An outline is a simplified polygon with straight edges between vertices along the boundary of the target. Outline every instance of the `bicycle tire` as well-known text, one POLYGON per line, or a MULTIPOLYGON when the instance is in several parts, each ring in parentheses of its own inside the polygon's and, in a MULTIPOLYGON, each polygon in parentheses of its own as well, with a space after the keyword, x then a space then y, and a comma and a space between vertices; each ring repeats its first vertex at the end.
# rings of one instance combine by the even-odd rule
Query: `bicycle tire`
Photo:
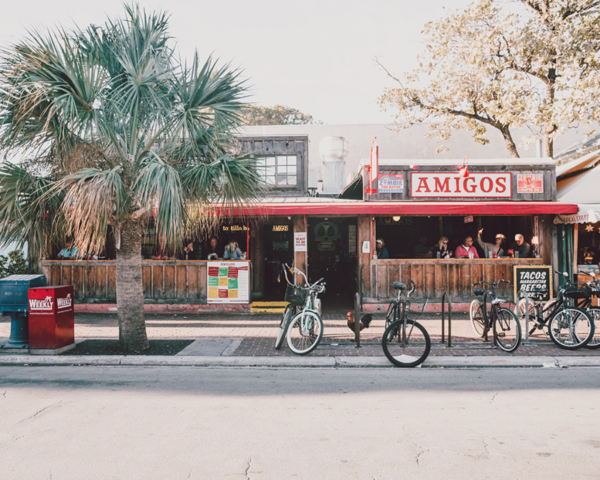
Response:
POLYGON ((600 322, 600 307, 594 306, 590 306, 587 310, 593 320, 594 324, 594 336, 590 340, 584 347, 590 349, 596 349, 600 348, 600 329, 597 327, 600 322))
POLYGON ((288 304, 282 316, 278 333, 276 340, 275 347, 278 351, 283 344, 287 331, 290 322, 293 317, 294 307, 290 304, 288 304))
POLYGON ((408 338, 405 342, 395 341, 399 337, 404 326, 404 320, 397 320, 388 326, 384 333, 382 340, 382 346, 384 353, 390 362, 397 367, 406 368, 412 368, 417 366, 424 362, 428 356, 431 348, 431 341, 428 333, 425 328, 416 321, 406 320, 406 328, 411 327, 408 333, 408 338), (410 351, 410 340, 411 336, 416 341, 410 351), (401 355, 396 354, 398 349, 400 349, 401 355), (409 355, 409 353, 416 353, 417 355, 409 355))
POLYGON ((550 337, 555 344, 562 348, 569 350, 579 349, 588 343, 594 335, 594 323, 592 318, 585 310, 575 307, 565 307, 558 310, 550 319, 548 323, 548 330, 550 337), (579 322, 585 335, 579 335, 574 331, 577 327, 579 322), (562 333, 567 328, 564 339, 562 333))
POLYGON ((298 355, 305 355, 310 353, 317 347, 321 340, 323 335, 323 323, 321 318, 316 311, 301 311, 293 318, 288 328, 287 335, 287 342, 288 346, 292 352, 298 355), (310 323, 304 319, 307 317, 312 317, 314 323, 310 323), (298 337, 294 336, 297 329, 298 331, 298 337), (313 330, 319 330, 316 334, 313 330))
POLYGON ((485 333, 485 321, 483 317, 483 312, 481 307, 481 303, 478 299, 474 299, 471 303, 469 312, 470 314, 470 318, 473 329, 478 337, 483 337, 485 333))
POLYGON ((493 333, 496 345, 502 350, 509 353, 514 351, 520 346, 522 338, 522 332, 520 323, 518 318, 512 310, 503 307, 498 309, 496 317, 493 323, 493 333))

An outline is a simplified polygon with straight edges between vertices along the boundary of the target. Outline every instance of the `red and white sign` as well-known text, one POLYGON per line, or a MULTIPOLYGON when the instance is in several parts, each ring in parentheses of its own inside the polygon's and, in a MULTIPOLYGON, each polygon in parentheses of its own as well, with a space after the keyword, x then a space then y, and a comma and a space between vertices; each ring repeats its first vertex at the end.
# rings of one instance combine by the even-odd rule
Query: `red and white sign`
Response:
POLYGON ((65 298, 58 298, 56 299, 57 303, 57 308, 59 309, 63 309, 72 307, 72 296, 69 292, 65 298))
POLYGON ((294 251, 297 252, 307 252, 307 233, 305 232, 295 232, 294 235, 294 251))
POLYGON ((474 173, 470 172, 468 177, 460 177, 458 173, 416 172, 411 172, 411 198, 512 198, 511 172, 498 173, 474 173))
POLYGON ((53 311, 53 300, 52 296, 47 296, 43 299, 29 299, 29 310, 33 312, 42 311, 53 311))
POLYGON ((517 187, 518 193, 543 193, 543 174, 518 174, 517 179, 517 187))

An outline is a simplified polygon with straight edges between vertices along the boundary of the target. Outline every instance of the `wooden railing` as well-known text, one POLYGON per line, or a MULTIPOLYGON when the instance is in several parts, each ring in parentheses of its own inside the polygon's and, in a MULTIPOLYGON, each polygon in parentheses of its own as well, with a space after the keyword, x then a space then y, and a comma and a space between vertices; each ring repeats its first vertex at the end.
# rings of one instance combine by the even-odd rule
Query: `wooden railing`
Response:
POLYGON ((417 298, 428 298, 435 301, 441 301, 444 292, 448 292, 453 302, 459 301, 463 302, 473 300, 471 285, 482 280, 494 282, 500 279, 508 280, 511 284, 498 289, 497 293, 507 300, 513 300, 513 266, 518 265, 542 265, 544 261, 540 258, 518 259, 507 258, 503 259, 450 259, 372 260, 371 265, 370 291, 366 297, 366 301, 374 302, 389 299, 396 296, 393 286, 393 281, 398 281, 408 284, 412 278, 417 287, 413 296, 417 298))
MULTIPOLYGON (((142 275, 145 303, 207 303, 207 261, 164 261, 142 260, 142 275)), ((75 301, 82 303, 116 303, 116 261, 60 261, 52 260, 40 262, 42 273, 46 275, 49 285, 74 285, 75 301)))

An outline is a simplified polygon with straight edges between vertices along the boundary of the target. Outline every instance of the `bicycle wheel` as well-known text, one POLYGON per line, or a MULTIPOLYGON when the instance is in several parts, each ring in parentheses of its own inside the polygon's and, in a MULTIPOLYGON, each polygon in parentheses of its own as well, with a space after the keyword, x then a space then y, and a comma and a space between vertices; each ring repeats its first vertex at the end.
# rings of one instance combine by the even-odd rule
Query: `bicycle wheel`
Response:
POLYGON ((591 339, 585 346, 585 348, 592 349, 596 349, 600 348, 600 329, 597 327, 600 323, 600 307, 589 306, 587 310, 594 322, 594 335, 591 339))
POLYGON ((397 320, 388 326, 383 336, 382 343, 383 351, 392 364, 399 367, 415 367, 421 364, 426 359, 429 354, 431 346, 431 340, 425 328, 415 321, 407 320, 405 326, 403 320, 397 320))
POLYGON ((513 352, 518 348, 521 342, 521 326, 519 320, 512 310, 506 308, 499 308, 496 313, 496 318, 493 325, 493 332, 496 344, 500 349, 506 352, 513 352))
POLYGON ((278 333, 276 340, 275 347, 278 351, 283 344, 287 331, 290 322, 293 316, 294 308, 291 304, 288 304, 282 316, 278 333))
POLYGON ((287 337, 288 346, 293 353, 300 355, 304 355, 310 353, 317 347, 321 340, 323 333, 323 323, 321 318, 316 312, 308 311, 300 311, 293 319, 288 328, 287 337))
POLYGON ((470 319, 474 330, 477 336, 483 337, 485 332, 485 321, 484 319, 480 301, 476 299, 471 302, 470 309, 470 319))
MULTIPOLYGON (((529 299, 529 325, 526 325, 526 328, 530 330, 531 334, 537 328, 538 324, 537 311, 534 304, 533 300, 529 299)), ((515 307, 515 313, 520 322, 524 325, 526 321, 527 317, 526 312, 527 306, 527 302, 525 298, 522 298, 515 307)))
POLYGON ((577 349, 585 345, 590 341, 594 334, 594 324, 590 315, 582 309, 574 307, 564 307, 555 313, 551 318, 548 325, 548 330, 551 338, 554 343, 563 348, 571 350, 577 349))

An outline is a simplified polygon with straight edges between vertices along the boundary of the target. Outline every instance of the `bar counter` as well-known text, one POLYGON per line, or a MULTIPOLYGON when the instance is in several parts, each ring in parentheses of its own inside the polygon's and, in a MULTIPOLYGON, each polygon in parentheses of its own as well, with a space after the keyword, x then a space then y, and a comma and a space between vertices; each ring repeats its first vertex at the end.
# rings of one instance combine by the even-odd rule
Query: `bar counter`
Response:
MULTIPOLYGON (((142 273, 145 303, 164 303, 207 304, 207 265, 212 261, 204 260, 142 260, 142 273)), ((47 277, 49 285, 73 285, 75 300, 79 303, 116 303, 116 260, 46 260, 40 262, 41 271, 47 277)), ((228 262, 236 260, 224 260, 228 262)))
POLYGON ((513 301, 513 266, 518 265, 544 265, 543 258, 529 258, 525 259, 513 258, 485 259, 405 259, 371 260, 370 290, 369 295, 365 295, 364 302, 379 302, 396 297, 396 292, 393 287, 393 281, 399 281, 409 285, 411 279, 416 283, 416 290, 412 297, 420 299, 427 298, 431 301, 439 302, 446 291, 454 302, 469 302, 474 298, 471 285, 482 280, 494 282, 500 279, 509 280, 510 285, 504 284, 497 292, 502 298, 513 301))

